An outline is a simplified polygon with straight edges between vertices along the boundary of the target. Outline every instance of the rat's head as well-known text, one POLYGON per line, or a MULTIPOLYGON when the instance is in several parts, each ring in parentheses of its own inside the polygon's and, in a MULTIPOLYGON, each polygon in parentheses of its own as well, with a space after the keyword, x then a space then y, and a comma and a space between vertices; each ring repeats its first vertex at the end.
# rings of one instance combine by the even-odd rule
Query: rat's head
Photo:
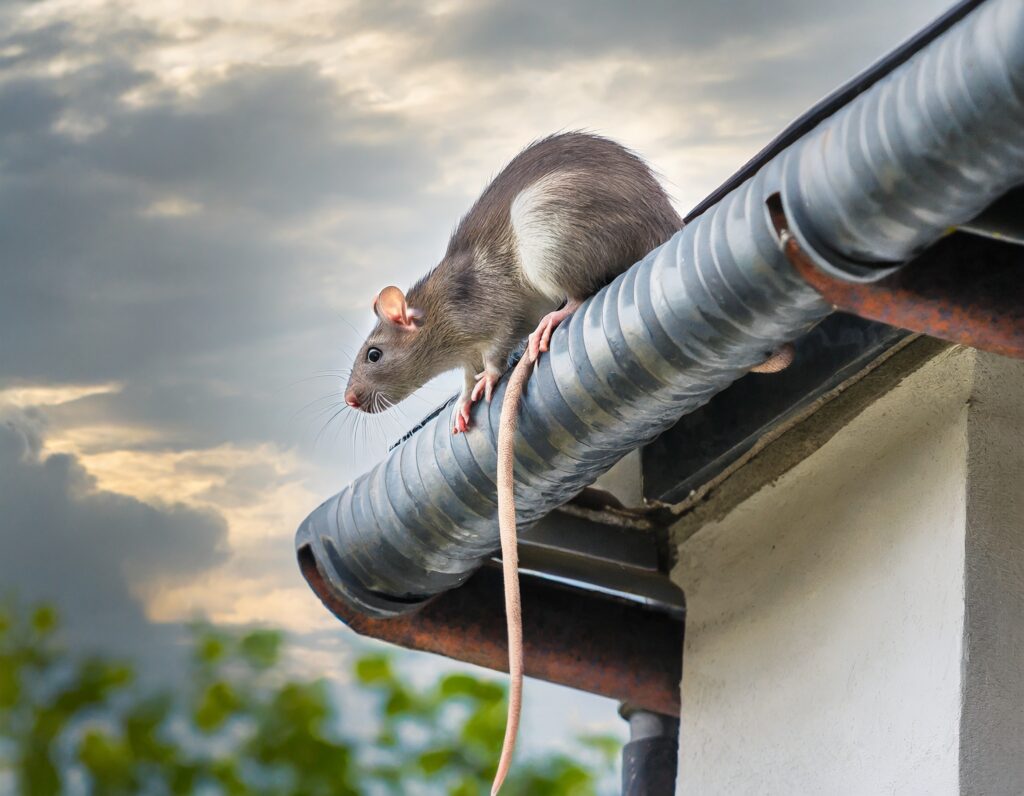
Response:
POLYGON ((374 300, 373 309, 379 320, 356 355, 345 392, 345 400, 350 407, 370 413, 380 412, 401 401, 431 378, 451 365, 447 363, 446 346, 440 345, 434 323, 424 308, 410 306, 403 292, 398 287, 390 286, 383 289, 374 300))

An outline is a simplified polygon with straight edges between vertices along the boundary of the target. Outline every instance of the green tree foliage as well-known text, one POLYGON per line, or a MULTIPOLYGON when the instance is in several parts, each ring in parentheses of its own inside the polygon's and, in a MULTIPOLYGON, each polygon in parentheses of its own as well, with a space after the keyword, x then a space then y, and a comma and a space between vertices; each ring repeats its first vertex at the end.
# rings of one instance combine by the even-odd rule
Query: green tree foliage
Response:
MULTIPOLYGON (((448 674, 427 685, 415 685, 388 654, 364 654, 356 659, 345 700, 323 680, 290 679, 282 662, 283 636, 275 631, 230 632, 206 626, 194 626, 191 665, 180 686, 153 691, 138 686, 131 666, 101 658, 72 658, 60 647, 57 615, 45 605, 27 613, 0 606, 0 790, 35 796, 74 792, 106 796, 166 794, 345 796, 349 794, 447 794, 465 796, 487 793, 502 741, 507 697, 503 685, 464 674, 448 674)), ((597 793, 598 782, 609 774, 617 751, 613 738, 580 737, 572 753, 518 759, 503 794, 580 796, 597 793)))

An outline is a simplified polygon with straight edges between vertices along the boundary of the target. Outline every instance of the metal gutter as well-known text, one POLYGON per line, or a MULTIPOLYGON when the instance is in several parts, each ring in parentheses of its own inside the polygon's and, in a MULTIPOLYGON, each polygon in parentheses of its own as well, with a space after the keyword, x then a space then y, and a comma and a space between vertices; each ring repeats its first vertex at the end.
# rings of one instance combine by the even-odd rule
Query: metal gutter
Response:
MULTIPOLYGON (((553 337, 551 353, 541 359, 525 396, 516 447, 517 491, 521 533, 529 539, 529 526, 580 491, 627 452, 645 443, 738 378, 777 345, 796 338, 833 310, 837 302, 818 277, 845 284, 870 282, 892 273, 954 227, 968 222, 1024 178, 1024 5, 1018 0, 987 0, 841 108, 783 148, 667 242, 594 297, 553 337)), ((435 595, 465 583, 498 548, 494 483, 496 434, 503 384, 493 404, 477 407, 473 432, 453 438, 448 429, 449 407, 390 453, 386 460, 315 510, 298 529, 296 543, 307 579, 328 606, 344 620, 397 617, 422 607, 435 595)), ((427 608, 414 621, 426 621, 427 608)))

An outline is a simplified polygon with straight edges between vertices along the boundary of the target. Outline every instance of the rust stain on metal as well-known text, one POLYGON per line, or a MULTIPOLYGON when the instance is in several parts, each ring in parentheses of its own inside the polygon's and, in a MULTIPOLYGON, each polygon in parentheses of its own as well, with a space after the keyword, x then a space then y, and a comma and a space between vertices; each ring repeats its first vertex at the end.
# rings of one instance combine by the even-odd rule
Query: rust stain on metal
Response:
POLYGON ((1024 360, 1024 247, 968 234, 952 235, 940 241, 902 269, 876 282, 864 284, 834 279, 817 268, 788 229, 787 220, 779 202, 774 198, 768 202, 772 219, 787 257, 801 276, 838 310, 949 341, 1024 360))
MULTIPOLYGON (((651 610, 634 602, 525 575, 522 580, 526 675, 612 698, 666 715, 679 716, 683 631, 683 617, 651 610)), ((500 570, 484 567, 461 587, 438 595, 413 614, 389 619, 369 618, 349 606, 322 575, 308 546, 298 550, 299 567, 310 586, 327 608, 357 633, 411 649, 432 652, 499 671, 507 671, 507 649, 500 570)))

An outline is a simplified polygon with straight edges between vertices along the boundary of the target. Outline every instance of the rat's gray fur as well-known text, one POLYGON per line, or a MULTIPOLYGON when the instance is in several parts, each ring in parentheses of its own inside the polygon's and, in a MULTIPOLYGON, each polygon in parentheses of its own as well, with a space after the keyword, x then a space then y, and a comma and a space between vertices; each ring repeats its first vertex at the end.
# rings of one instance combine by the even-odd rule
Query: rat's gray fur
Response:
POLYGON ((568 132, 549 136, 526 147, 498 174, 459 223, 440 262, 407 292, 408 305, 423 312, 412 331, 379 321, 356 356, 348 387, 368 412, 400 401, 437 374, 460 367, 467 373, 463 400, 468 398, 476 374, 486 369, 499 374, 505 370, 509 354, 546 314, 566 300, 584 300, 669 237, 683 225, 653 174, 640 158, 608 138, 581 132, 568 132), (383 354, 377 363, 366 361, 367 349, 377 347, 383 354))

